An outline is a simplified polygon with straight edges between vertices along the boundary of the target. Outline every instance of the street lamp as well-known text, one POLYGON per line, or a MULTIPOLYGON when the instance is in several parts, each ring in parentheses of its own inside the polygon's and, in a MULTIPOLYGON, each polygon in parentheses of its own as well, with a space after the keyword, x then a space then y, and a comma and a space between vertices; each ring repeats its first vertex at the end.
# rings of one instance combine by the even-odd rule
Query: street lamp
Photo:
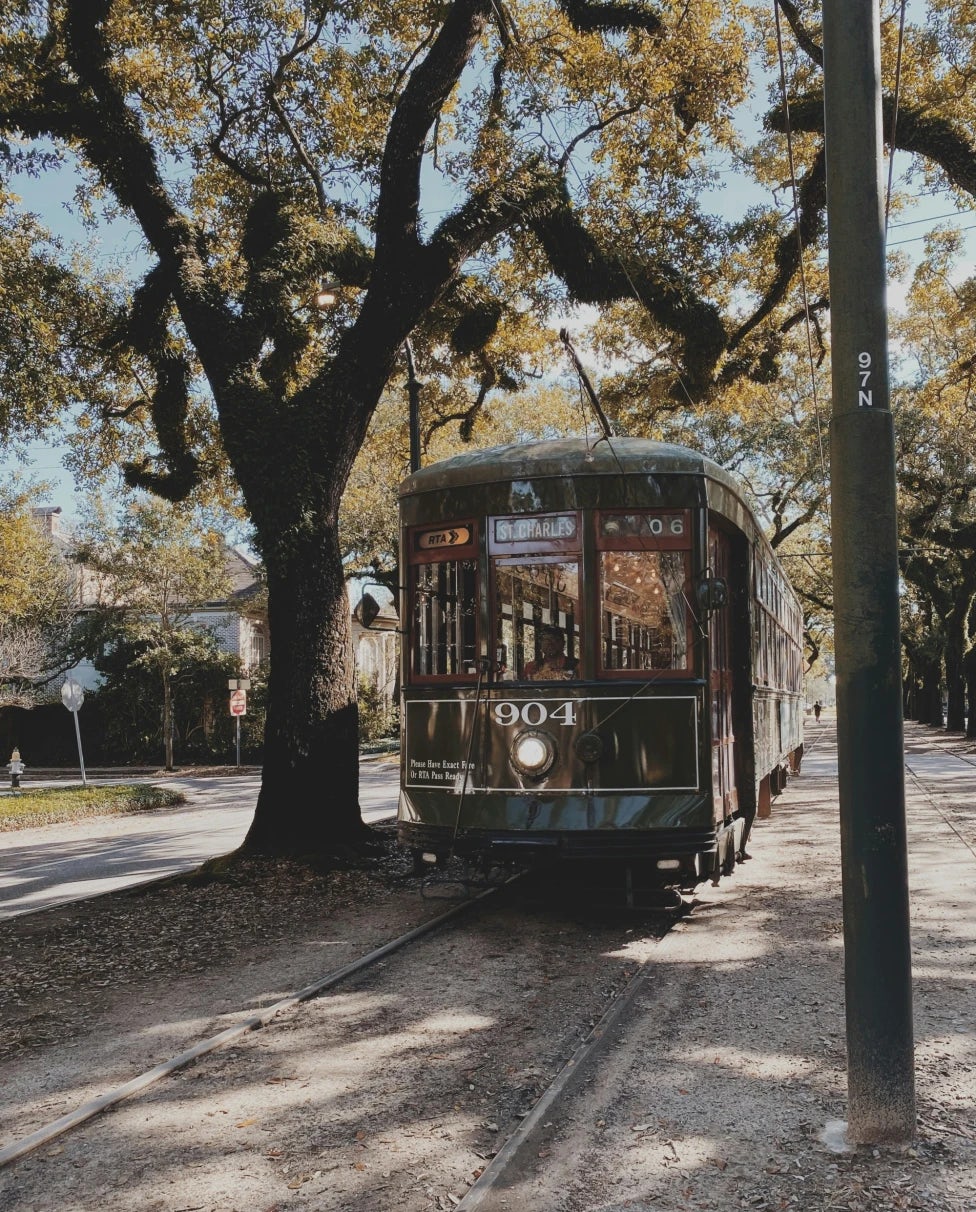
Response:
POLYGON ((333 280, 328 280, 321 283, 314 297, 314 306, 320 310, 329 310, 337 303, 341 283, 333 280))

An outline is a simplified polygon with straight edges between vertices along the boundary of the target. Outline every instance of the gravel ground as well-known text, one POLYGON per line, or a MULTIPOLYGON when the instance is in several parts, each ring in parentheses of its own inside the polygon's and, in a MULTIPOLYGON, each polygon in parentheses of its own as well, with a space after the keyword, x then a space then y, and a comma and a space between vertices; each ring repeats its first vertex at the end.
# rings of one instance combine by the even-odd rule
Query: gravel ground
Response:
MULTIPOLYGON (((525 1145, 512 1172, 477 1205, 497 1212, 603 1212, 725 1208, 959 1212, 976 1209, 976 1056, 972 1034, 976 1001, 976 770, 969 745, 909 726, 909 751, 939 744, 958 753, 959 778, 909 785, 919 1134, 910 1148, 835 1152, 823 1142, 826 1126, 845 1117, 843 985, 835 778, 829 720, 815 732, 804 769, 753 837, 755 857, 718 888, 702 888, 694 911, 660 942, 653 922, 507 895, 502 904, 390 959, 377 969, 0 1171, 0 1208, 265 1212, 288 1208, 422 1212, 475 1204, 471 1184, 587 1029, 642 962, 648 969, 631 1014, 609 1040, 608 1063, 583 1066, 563 1101, 525 1145)), ((1 1145, 278 998, 445 907, 421 896, 402 861, 391 856, 373 869, 324 876, 280 869, 255 883, 175 884, 10 921, 0 932, 1 1145)))
POLYGON ((909 1147, 845 1149, 846 1073, 842 939, 835 750, 830 722, 826 720, 791 786, 755 836, 755 858, 717 889, 704 889, 699 907, 664 942, 635 1013, 615 1035, 606 1064, 583 1073, 548 1125, 528 1140, 509 1179, 476 1206, 480 1212, 602 1212, 723 1209, 969 1212, 976 1210, 976 965, 976 769, 971 746, 912 724, 905 731, 909 755, 940 749, 958 755, 946 777, 908 780, 918 1135, 909 1147))

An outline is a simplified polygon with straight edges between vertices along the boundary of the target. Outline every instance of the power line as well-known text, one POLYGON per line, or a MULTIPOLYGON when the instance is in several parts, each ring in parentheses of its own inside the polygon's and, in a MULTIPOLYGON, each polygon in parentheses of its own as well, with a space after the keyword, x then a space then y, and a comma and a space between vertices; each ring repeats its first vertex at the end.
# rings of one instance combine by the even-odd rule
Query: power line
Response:
MULTIPOLYGON (((893 242, 887 245, 888 248, 892 248, 922 241, 927 238, 927 234, 908 238, 904 240, 893 242)), ((962 228, 955 229, 960 233, 973 230, 976 230, 976 223, 962 228)))
POLYGON ((960 218, 966 215, 970 215, 974 212, 972 210, 947 212, 938 215, 895 223, 889 225, 891 230, 899 228, 927 223, 933 223, 948 218, 960 218))

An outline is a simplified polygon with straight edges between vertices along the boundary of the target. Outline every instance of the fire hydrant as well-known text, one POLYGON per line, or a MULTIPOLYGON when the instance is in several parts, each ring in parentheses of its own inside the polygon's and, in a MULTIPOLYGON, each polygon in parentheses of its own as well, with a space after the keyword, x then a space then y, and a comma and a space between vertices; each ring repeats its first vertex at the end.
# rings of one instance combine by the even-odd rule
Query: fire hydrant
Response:
POLYGON ((12 753, 10 762, 8 764, 8 770, 10 774, 11 782, 11 788, 20 788, 20 777, 25 768, 25 764, 21 759, 19 749, 15 748, 12 753))

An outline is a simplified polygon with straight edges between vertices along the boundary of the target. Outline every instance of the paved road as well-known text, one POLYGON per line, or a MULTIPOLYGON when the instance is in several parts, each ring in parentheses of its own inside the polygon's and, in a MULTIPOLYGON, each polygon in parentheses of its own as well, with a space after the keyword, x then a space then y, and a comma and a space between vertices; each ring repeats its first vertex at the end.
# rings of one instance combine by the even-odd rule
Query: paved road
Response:
MULTIPOLYGON (((152 781, 184 791, 187 805, 152 813, 95 818, 67 824, 0 833, 0 918, 11 917, 192 869, 210 858, 230 852, 241 843, 252 819, 261 779, 256 774, 219 777, 177 777, 152 781)), ((396 762, 369 759, 360 766, 360 801, 365 821, 372 822, 392 816, 396 812, 399 772, 396 762)))
MULTIPOLYGON (((214 856, 230 852, 240 844, 251 821, 260 783, 258 775, 238 775, 222 777, 182 777, 153 781, 185 791, 188 805, 151 814, 104 818, 0 834, 0 920, 191 869, 214 856)), ((364 819, 370 822, 393 816, 397 807, 398 767, 395 761, 370 759, 361 763, 361 802, 364 819)), ((906 771, 932 788, 947 792, 972 776, 976 758, 938 752, 906 754, 906 771)), ((802 765, 805 773, 837 778, 834 744, 816 745, 819 738, 833 733, 832 723, 807 724, 807 752, 802 765)))

